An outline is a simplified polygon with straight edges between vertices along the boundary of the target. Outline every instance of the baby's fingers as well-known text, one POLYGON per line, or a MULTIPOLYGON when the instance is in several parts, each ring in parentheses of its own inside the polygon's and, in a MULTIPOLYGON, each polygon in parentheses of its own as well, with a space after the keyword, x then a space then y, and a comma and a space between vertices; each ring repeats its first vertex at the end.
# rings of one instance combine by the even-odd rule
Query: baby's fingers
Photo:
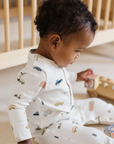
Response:
POLYGON ((85 81, 86 83, 91 84, 91 80, 88 79, 88 77, 85 81))
POLYGON ((89 69, 86 70, 86 75, 84 76, 88 77, 86 76, 93 74, 93 70, 89 69))

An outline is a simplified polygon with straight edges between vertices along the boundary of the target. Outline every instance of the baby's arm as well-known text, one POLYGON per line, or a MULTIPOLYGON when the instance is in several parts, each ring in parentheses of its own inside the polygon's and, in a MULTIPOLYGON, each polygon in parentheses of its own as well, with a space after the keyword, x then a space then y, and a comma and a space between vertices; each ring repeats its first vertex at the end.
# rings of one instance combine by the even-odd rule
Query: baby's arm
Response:
POLYGON ((76 72, 72 72, 68 71, 69 76, 69 80, 72 84, 76 82, 77 76, 76 72))
POLYGON ((93 74, 93 70, 89 69, 86 70, 81 72, 80 72, 76 74, 75 72, 69 72, 68 70, 69 75, 69 79, 71 83, 73 83, 81 81, 86 81, 84 82, 89 83, 90 82, 88 78, 86 77, 89 75, 93 74))
POLYGON ((42 88, 41 86, 40 88, 40 84, 42 81, 46 81, 46 77, 43 71, 37 71, 36 69, 30 68, 28 69, 23 69, 19 74, 19 76, 17 80, 17 84, 8 102, 8 104, 9 112, 8 110, 11 125, 15 138, 18 143, 22 141, 26 142, 27 143, 31 144, 30 140, 27 139, 30 139, 32 137, 31 134, 28 124, 26 113, 26 107, 30 105, 29 104, 38 94, 42 88))

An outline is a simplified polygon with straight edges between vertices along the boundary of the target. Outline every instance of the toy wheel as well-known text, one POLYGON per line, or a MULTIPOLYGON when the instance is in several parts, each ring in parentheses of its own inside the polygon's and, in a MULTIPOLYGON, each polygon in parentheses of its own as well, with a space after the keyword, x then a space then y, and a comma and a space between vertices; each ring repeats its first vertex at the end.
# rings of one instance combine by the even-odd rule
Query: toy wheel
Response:
POLYGON ((96 91, 87 91, 87 93, 88 93, 90 97, 98 97, 98 95, 96 91))

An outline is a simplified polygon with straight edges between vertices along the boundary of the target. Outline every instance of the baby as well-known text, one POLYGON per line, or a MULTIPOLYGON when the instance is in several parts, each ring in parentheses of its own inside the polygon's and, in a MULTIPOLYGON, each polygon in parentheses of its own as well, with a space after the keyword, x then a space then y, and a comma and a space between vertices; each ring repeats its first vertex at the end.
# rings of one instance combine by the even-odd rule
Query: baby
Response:
POLYGON ((80 0, 46 0, 40 5, 35 19, 35 23, 36 27, 39 32, 40 36, 40 41, 39 45, 37 49, 32 49, 29 53, 29 59, 27 65, 19 72, 17 80, 17 84, 8 102, 9 114, 11 124, 14 135, 18 144, 31 144, 31 137, 35 141, 40 144, 107 144, 114 144, 114 139, 110 138, 98 130, 96 129, 84 126, 85 125, 102 123, 105 124, 110 124, 114 123, 114 109, 113 105, 107 103, 101 100, 96 98, 92 98, 83 100, 74 100, 71 86, 70 82, 71 83, 82 81, 89 83, 91 82, 87 78, 88 75, 93 74, 91 68, 77 74, 73 72, 69 72, 64 68, 73 63, 80 57, 80 53, 90 45, 94 39, 96 30, 97 30, 98 26, 92 14, 88 10, 86 5, 80 0))

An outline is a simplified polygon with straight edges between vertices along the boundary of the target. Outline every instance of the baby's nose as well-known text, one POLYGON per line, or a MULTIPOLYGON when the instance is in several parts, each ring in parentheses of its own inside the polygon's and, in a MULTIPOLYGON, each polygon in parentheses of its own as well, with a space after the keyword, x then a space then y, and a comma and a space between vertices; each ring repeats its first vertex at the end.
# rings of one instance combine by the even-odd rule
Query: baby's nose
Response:
POLYGON ((76 55, 76 58, 79 58, 80 57, 80 53, 79 51, 76 55))

